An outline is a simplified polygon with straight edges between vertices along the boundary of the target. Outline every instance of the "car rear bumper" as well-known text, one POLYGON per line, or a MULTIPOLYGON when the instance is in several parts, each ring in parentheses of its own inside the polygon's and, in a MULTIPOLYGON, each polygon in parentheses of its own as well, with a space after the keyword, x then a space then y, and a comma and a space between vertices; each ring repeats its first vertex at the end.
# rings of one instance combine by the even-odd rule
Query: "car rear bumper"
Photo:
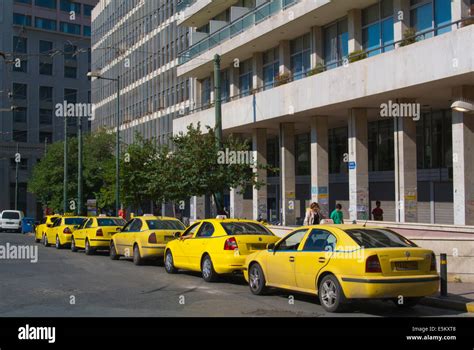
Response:
POLYGON ((400 296, 407 297, 422 297, 431 295, 437 292, 439 287, 439 276, 431 275, 426 276, 414 276, 399 278, 394 277, 386 278, 382 277, 372 278, 367 278, 355 276, 346 276, 341 278, 341 283, 344 293, 347 298, 396 298, 400 296))
POLYGON ((166 244, 149 244, 141 247, 141 253, 143 258, 159 258, 164 256, 164 255, 166 244))
POLYGON ((94 248, 109 248, 110 246, 110 244, 111 238, 92 238, 88 241, 90 242, 90 246, 94 248))
POLYGON ((243 271, 245 267, 246 255, 235 255, 232 253, 229 254, 222 254, 216 255, 211 257, 214 265, 214 270, 219 274, 230 274, 236 272, 243 271))
POLYGON ((0 229, 5 230, 17 230, 21 229, 21 225, 19 224, 6 224, 2 223, 0 226, 0 229))

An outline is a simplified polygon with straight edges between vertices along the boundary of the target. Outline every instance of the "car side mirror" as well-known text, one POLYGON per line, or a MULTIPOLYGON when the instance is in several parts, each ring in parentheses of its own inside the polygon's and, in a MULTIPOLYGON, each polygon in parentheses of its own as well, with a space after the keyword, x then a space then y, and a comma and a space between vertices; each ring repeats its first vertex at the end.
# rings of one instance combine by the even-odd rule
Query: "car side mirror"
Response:
POLYGON ((175 232, 174 235, 175 238, 178 239, 181 237, 181 232, 175 232))
POLYGON ((267 250, 272 251, 274 251, 275 247, 275 243, 271 243, 267 245, 267 250))
POLYGON ((119 226, 116 230, 116 232, 121 232, 122 230, 121 226, 120 228, 119 226))
POLYGON ((49 228, 50 228, 54 225, 50 224, 45 225, 49 228))

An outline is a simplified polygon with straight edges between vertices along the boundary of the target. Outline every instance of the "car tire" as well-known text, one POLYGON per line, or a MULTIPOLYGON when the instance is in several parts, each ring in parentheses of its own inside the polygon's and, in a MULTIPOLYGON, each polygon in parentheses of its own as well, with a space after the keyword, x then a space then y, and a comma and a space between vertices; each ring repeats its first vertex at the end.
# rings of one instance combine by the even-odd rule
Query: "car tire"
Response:
POLYGON ((398 299, 392 299, 393 303, 398 307, 401 309, 408 309, 412 308, 417 305, 422 298, 418 297, 409 297, 403 299, 403 303, 401 304, 400 304, 398 299))
POLYGON ((45 247, 49 247, 48 238, 47 240, 47 236, 45 233, 43 236, 43 244, 45 247))
POLYGON ((94 255, 95 251, 90 245, 90 243, 88 239, 86 239, 85 244, 85 254, 89 256, 92 255, 94 255))
POLYGON ((335 313, 343 311, 345 306, 344 304, 346 300, 342 288, 339 283, 337 279, 334 275, 326 275, 321 281, 318 288, 318 295, 321 305, 326 311, 331 313, 335 313))
POLYGON ((113 241, 111 241, 110 246, 109 255, 111 260, 119 260, 119 256, 117 252, 114 244, 113 241))
POLYGON ((71 242, 71 251, 73 252, 77 252, 78 250, 75 243, 75 239, 76 238, 72 237, 71 242))
POLYGON ((248 275, 250 292, 251 291, 254 295, 263 295, 267 293, 268 292, 268 288, 266 286, 266 281, 261 266, 257 263, 255 263, 250 266, 248 275))
POLYGON ((139 248, 137 244, 135 244, 133 252, 133 261, 136 266, 139 266, 144 264, 144 261, 140 254, 140 252, 139 248))
POLYGON ((212 261, 209 255, 205 255, 201 263, 201 270, 204 281, 209 282, 215 282, 218 278, 218 274, 215 272, 212 261))
POLYGON ((36 235, 35 238, 35 243, 40 243, 41 241, 41 239, 36 238, 36 235))
POLYGON ((170 250, 167 250, 164 261, 165 271, 170 274, 175 274, 179 271, 178 270, 174 265, 173 255, 172 254, 170 250))
POLYGON ((56 236, 56 240, 55 245, 56 249, 62 249, 62 244, 61 246, 59 236, 56 236))

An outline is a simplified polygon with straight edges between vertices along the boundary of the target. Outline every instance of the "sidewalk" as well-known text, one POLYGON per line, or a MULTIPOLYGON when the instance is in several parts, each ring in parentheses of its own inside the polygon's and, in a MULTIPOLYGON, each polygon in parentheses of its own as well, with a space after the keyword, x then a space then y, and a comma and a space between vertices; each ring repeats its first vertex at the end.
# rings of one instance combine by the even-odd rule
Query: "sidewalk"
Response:
POLYGON ((472 313, 474 313, 474 283, 460 283, 448 282, 448 297, 442 297, 438 295, 433 296, 422 299, 421 304, 429 306, 448 309, 472 313))

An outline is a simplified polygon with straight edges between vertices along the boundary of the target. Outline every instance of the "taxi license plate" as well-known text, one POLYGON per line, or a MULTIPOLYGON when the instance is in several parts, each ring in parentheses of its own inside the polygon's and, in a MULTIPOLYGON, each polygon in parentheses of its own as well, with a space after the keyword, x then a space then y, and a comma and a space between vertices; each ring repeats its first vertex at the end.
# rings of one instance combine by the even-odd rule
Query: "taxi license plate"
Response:
POLYGON ((417 270, 418 268, 418 263, 415 261, 406 261, 404 262, 395 262, 395 269, 398 271, 404 271, 417 270))

